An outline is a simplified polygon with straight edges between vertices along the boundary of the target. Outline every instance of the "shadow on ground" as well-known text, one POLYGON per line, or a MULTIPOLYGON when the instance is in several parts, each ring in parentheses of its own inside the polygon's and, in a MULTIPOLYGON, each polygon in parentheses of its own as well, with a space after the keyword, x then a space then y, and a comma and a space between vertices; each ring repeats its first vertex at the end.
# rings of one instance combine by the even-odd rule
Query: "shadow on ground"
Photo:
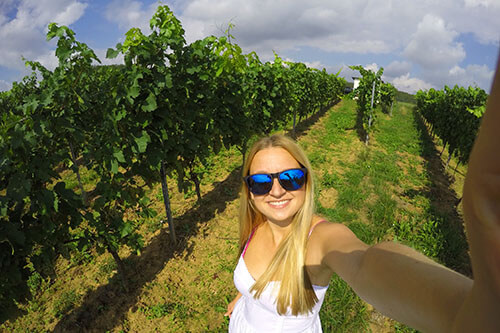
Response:
MULTIPOLYGON (((237 198, 241 183, 241 166, 232 171, 225 180, 214 184, 213 190, 203 196, 201 202, 181 216, 174 218, 178 243, 175 247, 170 240, 168 229, 166 225, 142 252, 140 256, 132 255, 123 260, 129 286, 129 293, 124 290, 117 273, 110 279, 108 284, 101 286, 84 296, 83 304, 63 317, 55 327, 54 332, 105 332, 123 323, 129 310, 136 311, 135 307, 142 292, 142 288, 148 283, 153 281, 168 261, 179 254, 184 253, 184 257, 188 257, 192 250, 189 240, 200 232, 200 227, 225 210, 228 204, 237 198)), ((330 108, 339 101, 335 101, 298 125, 295 132, 295 138, 305 134, 310 127, 330 108)))
POLYGON ((176 217, 173 222, 176 227, 177 245, 172 244, 166 225, 143 251, 140 256, 134 254, 123 260, 125 266, 129 289, 128 293, 123 290, 118 274, 114 275, 108 283, 87 294, 84 299, 83 304, 61 320, 54 329, 55 332, 82 331, 90 331, 103 332, 111 329, 124 321, 127 311, 136 304, 142 291, 142 287, 154 279, 170 259, 186 251, 188 257, 193 247, 188 245, 191 237, 198 234, 202 225, 214 218, 216 214, 224 211, 229 203, 237 198, 240 184, 240 177, 241 171, 239 167, 232 171, 224 181, 215 184, 213 190, 203 196, 201 202, 181 216, 176 217))
POLYGON ((340 102, 340 99, 336 99, 338 100, 333 101, 308 118, 302 121, 296 125, 295 131, 292 129, 285 134, 289 136, 296 139, 301 136, 307 134, 307 132, 311 127, 314 124, 331 108, 340 102))
POLYGON ((428 212, 429 216, 439 222, 439 229, 445 239, 445 243, 442 248, 438 256, 442 263, 451 268, 470 277, 472 273, 468 251, 468 245, 464 231, 463 219, 458 213, 456 208, 459 201, 454 190, 451 189, 452 179, 445 170, 442 161, 429 133, 421 117, 416 111, 413 112, 415 125, 419 133, 422 144, 422 156, 425 160, 425 166, 431 182, 430 186, 418 193, 405 193, 408 197, 412 197, 418 194, 425 196, 430 200, 430 208, 428 212))
POLYGON ((356 106, 357 113, 356 122, 354 128, 356 130, 359 140, 364 143, 366 142, 367 134, 366 130, 364 129, 363 122, 363 114, 361 110, 360 110, 358 106, 356 106))

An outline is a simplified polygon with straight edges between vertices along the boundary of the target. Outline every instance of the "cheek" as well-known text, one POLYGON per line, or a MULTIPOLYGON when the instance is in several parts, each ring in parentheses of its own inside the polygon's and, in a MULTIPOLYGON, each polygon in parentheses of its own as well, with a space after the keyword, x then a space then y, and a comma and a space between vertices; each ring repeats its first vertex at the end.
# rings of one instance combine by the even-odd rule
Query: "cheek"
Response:
POLYGON ((297 198, 300 205, 301 206, 305 203, 306 193, 305 189, 301 189, 300 191, 299 189, 299 192, 296 197, 297 198))

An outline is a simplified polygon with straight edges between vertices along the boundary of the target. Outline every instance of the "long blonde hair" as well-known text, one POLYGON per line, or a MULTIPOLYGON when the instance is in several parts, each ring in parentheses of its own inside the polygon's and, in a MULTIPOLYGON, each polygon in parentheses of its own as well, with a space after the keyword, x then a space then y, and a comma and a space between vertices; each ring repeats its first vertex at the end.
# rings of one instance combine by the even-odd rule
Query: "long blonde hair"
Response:
MULTIPOLYGON (((289 233, 281 242, 267 269, 251 288, 255 298, 259 298, 269 282, 276 279, 280 281, 276 304, 278 313, 286 314, 289 307, 293 315, 306 314, 311 311, 318 299, 314 291, 305 267, 305 261, 307 241, 312 219, 314 212, 314 188, 312 171, 310 163, 302 149, 291 139, 282 135, 275 135, 268 137, 263 137, 254 144, 250 150, 247 158, 243 167, 243 176, 247 176, 254 157, 257 152, 266 148, 275 147, 280 147, 288 151, 303 167, 307 168, 306 192, 304 203, 295 215, 291 223, 291 229, 289 233)), ((252 230, 257 227, 267 219, 254 207, 247 186, 243 183, 240 195, 240 256, 243 250, 252 230)))

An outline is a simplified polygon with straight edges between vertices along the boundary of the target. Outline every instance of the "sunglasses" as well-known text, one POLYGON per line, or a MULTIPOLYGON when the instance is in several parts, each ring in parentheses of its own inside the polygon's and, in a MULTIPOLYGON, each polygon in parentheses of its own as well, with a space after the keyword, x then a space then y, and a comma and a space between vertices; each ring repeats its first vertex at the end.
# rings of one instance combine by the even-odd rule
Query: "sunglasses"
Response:
POLYGON ((277 178, 279 183, 285 190, 290 191, 294 191, 299 189, 305 184, 306 180, 307 168, 296 168, 294 169, 290 169, 275 173, 268 174, 264 173, 260 174, 255 174, 244 177, 245 182, 252 193, 258 195, 262 195, 266 194, 271 191, 273 184, 273 179, 277 178))

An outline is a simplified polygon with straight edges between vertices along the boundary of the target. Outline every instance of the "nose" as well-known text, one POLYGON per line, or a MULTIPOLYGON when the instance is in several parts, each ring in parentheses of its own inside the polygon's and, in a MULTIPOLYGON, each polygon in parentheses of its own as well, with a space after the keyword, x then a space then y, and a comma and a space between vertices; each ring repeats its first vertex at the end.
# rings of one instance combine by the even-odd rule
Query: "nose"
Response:
POLYGON ((283 196, 286 192, 286 190, 282 187, 277 178, 274 178, 273 181, 273 185, 270 192, 269 193, 271 196, 279 198, 279 197, 283 196))

